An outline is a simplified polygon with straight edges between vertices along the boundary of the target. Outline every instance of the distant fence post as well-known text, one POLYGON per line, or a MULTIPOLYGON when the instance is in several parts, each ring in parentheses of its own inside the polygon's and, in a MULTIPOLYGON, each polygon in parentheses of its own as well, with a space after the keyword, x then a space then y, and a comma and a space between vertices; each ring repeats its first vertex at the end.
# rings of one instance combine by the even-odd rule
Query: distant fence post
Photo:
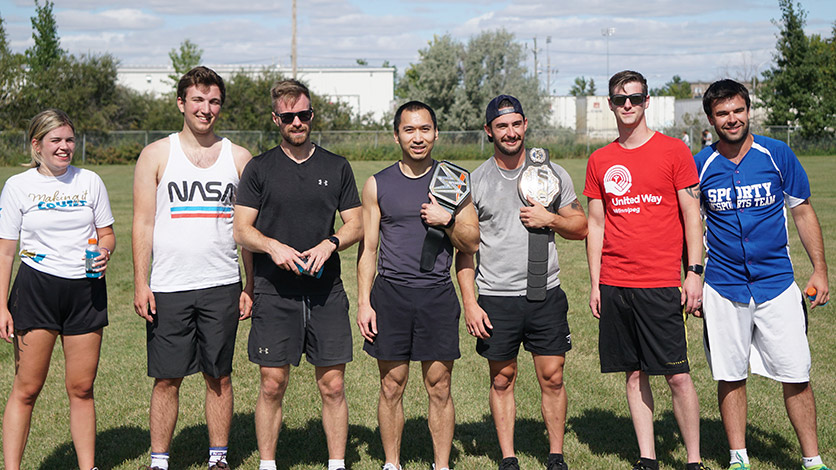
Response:
POLYGON ((85 163, 86 159, 86 131, 82 136, 82 163, 85 163))

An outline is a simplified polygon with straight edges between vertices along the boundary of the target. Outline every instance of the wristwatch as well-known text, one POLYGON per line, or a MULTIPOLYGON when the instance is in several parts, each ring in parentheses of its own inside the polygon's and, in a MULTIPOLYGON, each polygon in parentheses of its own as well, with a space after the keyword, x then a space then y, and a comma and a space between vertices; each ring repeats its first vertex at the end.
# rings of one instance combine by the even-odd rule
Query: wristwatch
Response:
POLYGON ((443 224, 443 228, 447 229, 451 228, 454 224, 456 219, 454 211, 452 214, 451 212, 451 217, 449 221, 444 226, 443 224))
POLYGON ((335 236, 329 236, 327 240, 335 245, 335 250, 338 250, 340 245, 340 239, 335 236))
POLYGON ((693 272, 697 274, 698 275, 702 275, 704 271, 704 269, 703 265, 697 264, 693 265, 689 265, 686 270, 686 272, 693 272))

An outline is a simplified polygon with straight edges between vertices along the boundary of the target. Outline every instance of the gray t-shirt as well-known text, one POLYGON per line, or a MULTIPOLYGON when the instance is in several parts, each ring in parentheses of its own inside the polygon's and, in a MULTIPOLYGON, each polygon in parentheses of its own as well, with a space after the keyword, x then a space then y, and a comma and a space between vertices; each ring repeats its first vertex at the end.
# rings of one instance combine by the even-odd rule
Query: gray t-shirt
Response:
MULTIPOLYGON (((480 295, 507 296, 521 296, 526 294, 528 255, 528 231, 519 219, 520 210, 524 205, 517 193, 517 178, 523 167, 513 170, 500 170, 492 156, 471 173, 473 201, 478 214, 480 233, 480 244, 477 256, 477 270, 476 281, 480 295)), ((551 164, 560 180, 560 208, 567 206, 577 199, 570 176, 560 165, 551 164)), ((558 258, 554 243, 554 234, 552 233, 549 242, 549 259, 547 288, 551 289, 560 284, 558 258)))

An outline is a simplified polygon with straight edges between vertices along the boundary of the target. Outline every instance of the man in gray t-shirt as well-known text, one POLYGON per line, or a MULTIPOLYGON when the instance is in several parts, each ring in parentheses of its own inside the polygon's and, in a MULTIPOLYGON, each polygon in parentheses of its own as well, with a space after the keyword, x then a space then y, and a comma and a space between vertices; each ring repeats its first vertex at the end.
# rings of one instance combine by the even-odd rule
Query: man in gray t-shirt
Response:
POLYGON ((457 277, 460 285, 468 332, 477 338, 477 352, 488 360, 491 380, 490 402, 503 459, 499 466, 500 470, 519 470, 514 448, 515 399, 514 388, 517 375, 517 356, 521 342, 532 355, 541 390, 543 416, 549 436, 548 470, 563 470, 568 468, 563 458, 563 441, 567 403, 563 380, 565 353, 572 347, 567 318, 568 304, 558 279, 559 268, 554 242, 554 232, 567 239, 582 240, 587 234, 586 217, 578 201, 569 175, 563 168, 550 163, 561 185, 556 213, 531 199, 525 205, 517 194, 517 180, 527 161, 524 140, 527 123, 520 102, 512 96, 499 95, 487 106, 485 132, 494 145, 494 155, 472 173, 472 198, 479 218, 480 240, 477 270, 472 256, 460 252, 456 256, 457 277), (541 301, 530 300, 527 294, 529 263, 529 230, 548 229, 548 268, 546 272, 546 299, 541 301), (480 295, 477 301, 474 283, 478 286, 480 295))

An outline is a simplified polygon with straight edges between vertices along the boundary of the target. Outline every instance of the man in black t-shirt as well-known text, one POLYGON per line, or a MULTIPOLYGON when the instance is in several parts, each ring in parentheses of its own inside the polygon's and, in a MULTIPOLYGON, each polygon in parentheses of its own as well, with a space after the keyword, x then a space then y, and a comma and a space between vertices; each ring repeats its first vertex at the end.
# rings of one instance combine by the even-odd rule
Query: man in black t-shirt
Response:
POLYGON ((260 390, 255 411, 256 434, 261 462, 259 470, 276 470, 275 456, 282 414, 282 400, 288 384, 290 363, 298 367, 303 352, 316 369, 316 380, 323 401, 322 418, 329 454, 329 470, 343 469, 348 427, 348 412, 344 388, 345 364, 352 360, 352 343, 347 299, 340 277, 340 261, 336 252, 357 243, 362 237, 361 207, 352 170, 346 159, 314 145, 310 140, 312 113, 309 90, 297 80, 282 80, 272 88, 273 120, 280 129, 283 143, 252 160, 242 174, 237 197, 234 231, 236 241, 254 253, 255 296, 248 350, 250 360, 260 366, 260 390), (344 222, 341 228, 334 233, 336 211, 344 222))

